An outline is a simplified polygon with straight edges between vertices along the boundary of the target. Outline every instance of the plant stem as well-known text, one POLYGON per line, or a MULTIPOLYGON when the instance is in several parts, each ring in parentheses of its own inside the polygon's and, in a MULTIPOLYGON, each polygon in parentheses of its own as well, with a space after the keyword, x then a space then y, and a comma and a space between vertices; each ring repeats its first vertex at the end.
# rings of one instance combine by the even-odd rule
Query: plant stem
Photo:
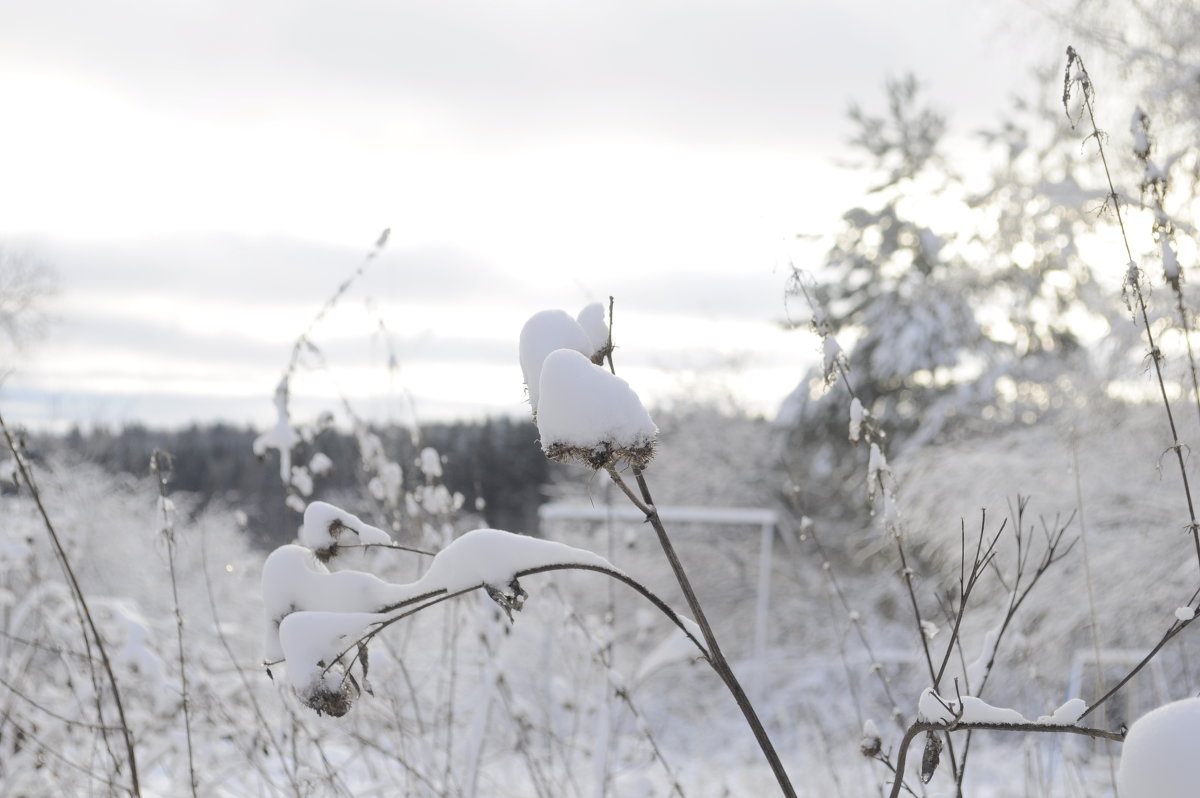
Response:
MULTIPOLYGON (((796 793, 770 738, 750 701, 724 656, 687 575, 656 509, 647 483, 641 470, 635 467, 633 471, 647 514, 647 520, 655 530, 660 544, 696 621, 704 637, 711 665, 726 685, 750 727, 777 780, 782 793, 789 798, 795 798, 796 793)), ((610 476, 615 476, 615 472, 610 470, 610 476)))
POLYGON ((160 499, 160 508, 163 519, 163 533, 166 540, 177 637, 177 654, 179 663, 182 697, 182 704, 188 760, 189 782, 193 798, 197 798, 197 777, 195 767, 191 726, 190 697, 187 678, 184 638, 184 624, 179 601, 176 566, 176 541, 173 521, 171 517, 168 503, 167 482, 173 466, 170 454, 157 448, 151 456, 151 470, 155 473, 160 499))

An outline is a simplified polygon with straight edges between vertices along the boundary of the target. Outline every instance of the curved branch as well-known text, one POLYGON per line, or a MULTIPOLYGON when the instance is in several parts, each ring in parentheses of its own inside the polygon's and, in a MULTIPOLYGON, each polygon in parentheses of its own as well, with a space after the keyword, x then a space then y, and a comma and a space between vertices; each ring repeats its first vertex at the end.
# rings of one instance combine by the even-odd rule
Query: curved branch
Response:
MULTIPOLYGON (((683 618, 664 601, 641 583, 618 570, 590 564, 569 564, 565 563, 540 566, 516 571, 513 576, 514 580, 527 576, 561 570, 586 570, 604 574, 625 584, 644 597, 677 626, 695 646, 705 660, 711 662, 708 651, 703 644, 688 628, 683 618)), ((337 662, 361 644, 366 643, 388 626, 441 602, 487 587, 483 582, 454 592, 449 592, 444 589, 433 591, 381 609, 380 613, 391 613, 409 606, 411 609, 379 622, 374 628, 341 651, 323 671, 323 676, 337 662)), ((347 667, 353 666, 359 655, 356 650, 347 667)))

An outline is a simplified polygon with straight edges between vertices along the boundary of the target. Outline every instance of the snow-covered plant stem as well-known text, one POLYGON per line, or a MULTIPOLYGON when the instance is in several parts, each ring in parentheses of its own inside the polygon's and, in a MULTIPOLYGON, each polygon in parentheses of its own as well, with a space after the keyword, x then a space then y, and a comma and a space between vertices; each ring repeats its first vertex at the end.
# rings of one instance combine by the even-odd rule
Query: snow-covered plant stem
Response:
MULTIPOLYGON (((51 542, 57 559, 67 579, 79 618, 91 673, 96 685, 96 704, 99 726, 105 729, 103 738, 107 747, 109 727, 104 717, 101 693, 95 671, 95 661, 92 656, 93 644, 100 656, 101 668, 110 687, 118 717, 130 771, 130 793, 135 796, 141 795, 133 736, 127 721, 118 685, 104 641, 99 632, 85 596, 79 584, 61 541, 45 507, 21 449, 0 415, 0 428, 17 467, 17 471, 30 492, 51 542)), ((113 757, 115 770, 120 773, 121 768, 120 761, 113 757)))
POLYGON ((1119 227, 1127 258, 1125 289, 1132 292, 1138 316, 1146 334, 1149 347, 1149 358, 1153 364, 1171 435, 1171 450, 1175 453, 1179 467, 1189 518, 1188 529, 1194 540, 1197 557, 1200 564, 1200 531, 1185 463, 1183 447, 1178 434, 1162 371, 1163 355, 1155 339, 1148 314, 1143 287, 1143 276, 1132 254, 1121 209, 1121 200, 1115 188, 1103 143, 1104 136, 1096 122, 1093 103, 1094 87, 1081 58, 1072 46, 1067 48, 1067 61, 1063 101, 1070 117, 1069 101, 1072 89, 1078 83, 1091 128, 1088 138, 1095 139, 1108 187, 1106 204, 1110 202, 1119 227))
MULTIPOLYGON (((840 381, 851 398, 851 441, 857 444, 861 442, 869 447, 868 475, 868 497, 873 509, 878 496, 884 530, 894 542, 899 560, 901 580, 909 599, 917 636, 920 641, 931 682, 936 683, 938 679, 926 632, 928 624, 921 611, 914 584, 915 570, 910 567, 899 523, 895 480, 884 453, 884 437, 856 391, 848 373, 847 361, 819 302, 809 289, 808 282, 800 271, 793 266, 793 284, 804 296, 813 314, 813 329, 821 340, 824 356, 825 379, 827 386, 840 381)), ((959 772, 953 739, 946 734, 944 743, 955 775, 959 772)))
MULTIPOLYGON (((1072 88, 1078 84, 1091 127, 1089 138, 1095 139, 1109 190, 1107 201, 1111 203, 1119 226, 1127 257, 1126 288, 1132 292, 1136 305, 1136 311, 1145 330, 1164 408, 1171 434, 1171 450, 1175 453, 1179 467, 1189 516, 1188 530, 1192 535, 1198 559, 1200 561, 1200 525, 1197 521, 1184 458, 1183 447, 1178 435, 1162 372, 1162 354, 1154 339, 1142 286, 1142 273, 1133 258, 1121 211, 1120 201, 1112 179, 1103 144, 1104 137, 1096 123, 1093 104, 1094 88, 1081 58, 1073 47, 1068 47, 1063 102, 1070 116, 1068 103, 1072 88)), ((1103 704, 1148 664, 1171 639, 1191 623, 1191 619, 1175 621, 1160 640, 1142 660, 1111 689, 1084 711, 1084 717, 1103 704)), ((1192 607, 1200 596, 1199 588, 1187 603, 1192 607)))
POLYGON ((172 457, 169 453, 157 448, 151 456, 150 467, 155 477, 159 493, 159 505, 163 523, 162 532, 167 548, 169 572, 176 625, 177 653, 180 671, 181 693, 188 762, 189 784, 193 798, 197 796, 197 779, 194 761, 190 699, 187 677, 183 618, 180 608, 176 570, 176 539, 172 504, 167 494, 167 484, 173 469, 172 457))
POLYGON ((1150 119, 1140 107, 1134 111, 1131 128, 1134 139, 1133 155, 1143 164, 1143 178, 1141 186, 1143 208, 1148 205, 1153 215, 1151 232, 1160 249, 1164 277, 1174 296, 1179 320, 1179 328, 1183 335, 1193 390, 1193 398, 1200 415, 1200 377, 1191 337, 1191 325, 1182 289, 1183 275, 1175 250, 1174 233, 1175 225, 1165 208, 1166 196, 1170 185, 1169 172, 1174 159, 1168 157, 1165 168, 1161 168, 1151 159, 1154 143, 1150 133, 1150 119))
MULTIPOLYGON (((1121 742, 1124 738, 1123 733, 1069 724, 1045 724, 1032 722, 1016 723, 970 722, 953 719, 947 722, 939 723, 922 721, 913 724, 906 732, 899 746, 895 768, 897 774, 903 773, 907 759, 907 753, 912 743, 919 735, 934 732, 967 731, 1009 731, 1023 733, 1063 733, 1121 742)), ((893 781, 888 798, 898 798, 902 789, 907 789, 900 776, 893 781)))
POLYGON ((649 488, 641 469, 637 467, 632 468, 641 496, 636 495, 621 478, 615 467, 610 466, 607 471, 614 482, 646 516, 655 533, 697 624, 701 629, 708 652, 707 660, 727 687, 745 718, 771 768, 784 795, 794 798, 796 793, 770 738, 756 711, 721 650, 717 640, 654 504, 649 488))

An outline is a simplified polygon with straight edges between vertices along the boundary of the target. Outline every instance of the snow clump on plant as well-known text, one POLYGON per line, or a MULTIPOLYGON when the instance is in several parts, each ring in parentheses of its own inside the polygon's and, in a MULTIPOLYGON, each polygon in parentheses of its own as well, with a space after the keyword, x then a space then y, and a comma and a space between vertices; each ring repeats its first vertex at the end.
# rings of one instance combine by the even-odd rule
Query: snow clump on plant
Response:
POLYGON ((561 462, 577 461, 596 469, 610 467, 622 461, 641 469, 652 460, 658 429, 636 394, 625 381, 599 366, 612 350, 610 328, 606 322, 603 305, 594 302, 581 310, 575 320, 562 310, 543 310, 530 317, 521 330, 519 348, 520 361, 543 451, 549 459, 561 462))
POLYGON ((543 450, 550 459, 560 461, 578 460, 594 468, 603 468, 622 460, 643 468, 651 459, 658 430, 636 394, 624 380, 595 365, 577 351, 559 348, 547 357, 541 369, 541 409, 536 419, 543 450))
POLYGON ((1119 795, 1123 798, 1191 798, 1197 794, 1197 787, 1200 783, 1200 759, 1195 754, 1195 741, 1200 733, 1200 698, 1188 698, 1159 707, 1138 719, 1129 729, 1124 742, 1117 777, 1119 795))
POLYGON ((535 419, 539 409, 541 369, 549 353, 559 349, 572 349, 590 358, 593 348, 590 337, 575 319, 562 310, 545 310, 534 314, 525 324, 519 337, 519 358, 535 419))
POLYGON ((392 543, 392 539, 386 531, 367 524, 354 515, 325 502, 317 501, 309 504, 304 510, 299 539, 302 544, 312 550, 318 559, 325 563, 339 555, 338 547, 357 544, 388 545, 392 543))
POLYGON ((477 529, 462 535, 437 554, 419 580, 405 584, 388 582, 368 572, 353 570, 330 572, 324 562, 346 534, 355 534, 362 543, 391 541, 386 532, 362 523, 356 516, 324 502, 315 502, 306 510, 300 543, 281 546, 268 556, 261 572, 264 613, 264 651, 268 665, 286 662, 289 682, 299 697, 318 713, 336 716, 347 714, 359 692, 368 691, 366 644, 380 628, 414 611, 414 606, 482 588, 512 619, 512 612, 521 610, 527 595, 517 580, 521 575, 563 568, 582 568, 620 574, 604 557, 563 544, 493 529, 477 529), (356 662, 361 670, 361 683, 349 672, 356 662))

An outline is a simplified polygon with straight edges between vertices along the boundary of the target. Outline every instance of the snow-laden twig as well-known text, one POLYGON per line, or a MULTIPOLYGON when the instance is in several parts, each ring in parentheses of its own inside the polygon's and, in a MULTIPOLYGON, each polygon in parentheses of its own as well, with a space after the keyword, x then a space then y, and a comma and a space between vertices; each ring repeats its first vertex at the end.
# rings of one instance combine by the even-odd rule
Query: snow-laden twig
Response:
MULTIPOLYGON (((1022 733, 1063 733, 1121 742, 1124 738, 1123 733, 1068 724, 1055 724, 1031 722, 1018 722, 1010 723, 983 721, 964 721, 951 719, 946 721, 919 721, 910 726, 903 738, 898 749, 895 770, 896 774, 902 774, 906 766, 908 750, 915 738, 921 734, 932 732, 971 731, 1004 731, 1022 733)), ((898 798, 903 784, 902 778, 897 776, 889 793, 889 798, 898 798)))
POLYGON ((1163 355, 1156 341, 1149 318, 1143 285, 1143 276, 1133 256, 1121 210, 1121 200, 1115 188, 1103 143, 1104 136, 1096 122, 1093 102, 1095 90, 1082 59, 1072 46, 1067 48, 1066 76, 1064 80, 1063 101, 1070 117, 1069 104, 1073 90, 1077 86, 1091 126, 1091 132, 1087 138, 1095 139, 1109 191, 1105 205, 1110 203, 1119 227, 1127 259, 1125 288, 1132 292, 1136 306, 1136 312, 1141 321, 1147 338, 1150 359, 1153 364, 1171 436, 1171 450, 1175 453, 1179 468, 1189 521, 1187 529, 1193 538, 1198 561, 1200 565, 1200 523, 1198 523, 1183 451, 1162 370, 1163 355))
POLYGON ((706 659, 709 651, 691 626, 655 594, 596 554, 557 543, 483 528, 463 535, 437 555, 421 578, 410 584, 392 584, 367 573, 352 571, 329 572, 308 550, 296 545, 281 546, 268 559, 263 568, 264 603, 266 611, 266 647, 269 660, 287 660, 290 681, 312 706, 330 714, 343 714, 350 708, 346 684, 357 661, 366 675, 365 645, 386 627, 440 602, 483 588, 509 614, 522 608, 527 595, 518 582, 523 577, 556 570, 590 570, 605 574, 630 586, 660 610, 688 637, 706 659), (342 679, 329 681, 330 670, 353 652, 342 679))
MULTIPOLYGON (((826 383, 840 378, 852 400, 859 400, 858 406, 851 409, 851 432, 857 433, 860 440, 869 445, 868 480, 869 499, 874 513, 876 495, 881 496, 881 520, 885 531, 894 541, 899 561, 901 578, 908 596, 917 634, 931 680, 936 682, 938 678, 926 633, 927 623, 920 609, 914 584, 914 571, 909 565, 900 524, 896 483, 882 447, 883 436, 873 423, 867 423, 867 414, 850 378, 845 357, 827 357, 831 349, 841 353, 834 334, 827 323, 824 310, 811 291, 801 273, 793 267, 795 284, 804 296, 813 314, 815 333, 820 336, 827 355, 826 383)), ((947 752, 954 770, 958 773, 957 758, 952 739, 946 735, 947 752)))
POLYGON ((1131 122, 1131 130, 1134 140, 1133 154, 1143 164, 1143 177, 1141 191, 1143 207, 1149 207, 1153 217, 1151 228, 1152 238, 1158 244, 1163 270, 1163 277, 1172 290, 1179 319, 1179 329, 1183 335, 1196 408, 1200 417, 1200 376, 1192 342, 1191 325, 1182 287, 1183 275, 1175 248, 1175 223, 1165 209, 1166 196, 1170 186, 1169 171, 1178 157, 1167 159, 1165 167, 1159 167, 1151 158, 1155 142, 1150 133, 1150 118, 1139 106, 1134 112, 1131 122))

